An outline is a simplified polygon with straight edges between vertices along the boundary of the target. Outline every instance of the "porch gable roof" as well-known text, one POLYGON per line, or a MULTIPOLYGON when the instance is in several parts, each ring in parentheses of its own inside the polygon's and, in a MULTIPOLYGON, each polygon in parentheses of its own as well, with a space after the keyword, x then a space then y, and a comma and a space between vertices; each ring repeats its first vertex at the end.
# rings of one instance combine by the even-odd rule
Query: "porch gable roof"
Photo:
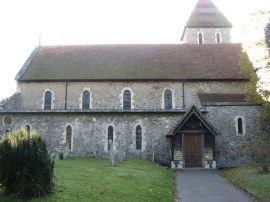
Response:
POLYGON ((191 117, 193 115, 195 115, 206 128, 214 135, 220 135, 220 133, 214 127, 206 118, 194 104, 184 115, 182 119, 178 121, 174 127, 172 127, 166 135, 168 137, 173 136, 178 133, 181 129, 187 122, 191 117))

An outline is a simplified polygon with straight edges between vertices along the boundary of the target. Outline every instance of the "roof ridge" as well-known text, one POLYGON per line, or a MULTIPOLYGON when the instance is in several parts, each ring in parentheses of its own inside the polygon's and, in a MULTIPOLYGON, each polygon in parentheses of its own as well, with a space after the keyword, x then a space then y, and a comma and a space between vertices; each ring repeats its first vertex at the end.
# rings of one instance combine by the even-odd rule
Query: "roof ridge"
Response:
POLYGON ((51 45, 43 45, 40 47, 44 48, 43 47, 47 48, 62 47, 80 47, 97 46, 126 46, 135 45, 133 46, 140 45, 179 45, 183 43, 176 42, 174 43, 137 43, 139 44, 135 43, 128 43, 118 44, 114 43, 102 44, 67 44, 51 45))
POLYGON ((90 44, 76 45, 78 44, 70 45, 45 45, 39 46, 41 50, 41 48, 54 48, 77 47, 83 47, 100 46, 170 46, 168 45, 175 46, 173 45, 180 46, 199 46, 197 47, 206 46, 224 46, 241 45, 242 47, 242 43, 230 43, 212 44, 198 44, 180 43, 169 43, 151 44, 142 44, 144 43, 138 44, 134 44, 130 43, 132 44, 90 44))

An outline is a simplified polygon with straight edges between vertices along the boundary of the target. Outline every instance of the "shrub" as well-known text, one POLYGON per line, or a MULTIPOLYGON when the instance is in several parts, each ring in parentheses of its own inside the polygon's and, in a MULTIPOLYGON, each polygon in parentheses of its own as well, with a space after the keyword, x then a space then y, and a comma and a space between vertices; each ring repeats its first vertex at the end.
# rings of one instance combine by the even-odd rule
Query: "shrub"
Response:
POLYGON ((268 166, 270 163, 270 145, 269 138, 258 137, 254 137, 249 144, 246 145, 245 154, 247 157, 247 159, 249 162, 250 163, 254 165, 254 164, 259 166, 258 172, 261 173, 268 173, 269 171, 268 166))
POLYGON ((0 143, 0 182, 3 186, 7 194, 14 194, 18 197, 23 197, 28 198, 45 196, 51 193, 54 187, 53 180, 53 176, 54 162, 50 158, 47 151, 46 143, 43 141, 38 133, 34 133, 32 138, 28 137, 27 129, 22 129, 19 131, 15 131, 13 134, 9 133, 5 135, 3 139, 0 143))

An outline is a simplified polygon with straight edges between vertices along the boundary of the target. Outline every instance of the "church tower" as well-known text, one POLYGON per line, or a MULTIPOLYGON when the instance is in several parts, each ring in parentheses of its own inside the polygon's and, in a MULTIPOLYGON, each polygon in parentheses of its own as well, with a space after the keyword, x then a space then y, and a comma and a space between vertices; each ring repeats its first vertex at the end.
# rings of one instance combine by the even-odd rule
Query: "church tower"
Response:
POLYGON ((198 0, 198 1, 185 27, 182 35, 181 39, 184 43, 199 44, 212 44, 227 43, 231 43, 231 31, 232 25, 227 19, 220 11, 211 0, 198 0))

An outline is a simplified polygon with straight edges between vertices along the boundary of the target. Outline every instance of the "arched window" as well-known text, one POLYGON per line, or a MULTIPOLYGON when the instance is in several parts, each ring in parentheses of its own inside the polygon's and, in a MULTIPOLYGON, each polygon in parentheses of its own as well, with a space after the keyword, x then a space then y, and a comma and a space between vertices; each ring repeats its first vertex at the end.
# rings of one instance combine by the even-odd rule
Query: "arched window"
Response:
POLYGON ((203 34, 202 33, 198 33, 198 44, 203 44, 203 34))
POLYGON ((136 150, 141 150, 142 148, 142 129, 140 125, 139 124, 136 128, 136 150))
POLYGON ((164 109, 172 109, 172 91, 168 89, 166 91, 165 89, 164 96, 164 109))
POLYGON ((108 128, 108 139, 107 137, 108 141, 108 150, 110 150, 110 145, 113 146, 113 128, 114 127, 110 126, 108 128), (110 143, 111 141, 111 145, 110 143))
POLYGON ((72 129, 70 125, 69 124, 66 128, 66 142, 68 146, 68 149, 71 150, 72 140, 72 129))
POLYGON ((44 110, 51 110, 52 100, 52 93, 49 91, 48 90, 45 94, 44 106, 44 110))
POLYGON ((221 34, 220 33, 216 33, 216 43, 219 44, 221 43, 221 34))
POLYGON ((82 105, 82 109, 89 109, 90 107, 90 92, 87 90, 86 89, 83 93, 82 105))
POLYGON ((238 130, 238 134, 243 134, 243 122, 242 118, 238 118, 237 121, 238 130))
POLYGON ((123 109, 127 109, 125 110, 131 109, 131 92, 129 90, 125 90, 123 93, 123 109))
POLYGON ((30 137, 30 126, 29 125, 25 125, 27 126, 25 127, 27 132, 28 137, 30 137))

